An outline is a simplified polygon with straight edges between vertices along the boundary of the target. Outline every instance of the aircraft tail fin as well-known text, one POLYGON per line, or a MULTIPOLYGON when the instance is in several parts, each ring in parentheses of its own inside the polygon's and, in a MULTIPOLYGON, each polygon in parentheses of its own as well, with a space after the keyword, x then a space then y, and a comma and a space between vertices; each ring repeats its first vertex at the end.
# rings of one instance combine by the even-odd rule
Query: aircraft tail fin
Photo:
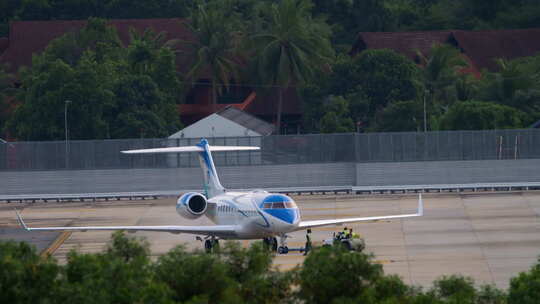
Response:
POLYGON ((129 154, 167 153, 192 152, 198 152, 200 162, 204 177, 204 191, 207 199, 220 194, 225 193, 225 188, 221 185, 212 157, 211 151, 219 152, 222 151, 246 151, 259 150, 259 147, 241 146, 209 146, 207 139, 203 139, 195 146, 161 148, 122 151, 122 153, 129 154))

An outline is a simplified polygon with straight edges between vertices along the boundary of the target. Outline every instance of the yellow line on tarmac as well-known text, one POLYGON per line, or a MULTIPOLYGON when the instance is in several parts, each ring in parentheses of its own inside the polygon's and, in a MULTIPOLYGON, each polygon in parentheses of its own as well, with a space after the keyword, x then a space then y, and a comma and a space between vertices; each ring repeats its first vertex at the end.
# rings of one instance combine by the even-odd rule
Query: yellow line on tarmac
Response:
POLYGON ((48 255, 52 255, 71 235, 73 233, 69 231, 64 231, 57 237, 55 241, 53 241, 49 247, 43 251, 41 252, 41 256, 44 257, 48 255))
POLYGON ((395 260, 385 259, 387 260, 373 260, 373 263, 382 264, 388 264, 396 262, 395 260))

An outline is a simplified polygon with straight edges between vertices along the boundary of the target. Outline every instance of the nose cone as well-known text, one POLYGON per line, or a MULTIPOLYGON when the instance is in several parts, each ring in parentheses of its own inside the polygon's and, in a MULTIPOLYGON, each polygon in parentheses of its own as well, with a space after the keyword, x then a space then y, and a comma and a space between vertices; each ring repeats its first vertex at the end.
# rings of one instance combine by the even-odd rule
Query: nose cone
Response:
POLYGON ((267 213, 289 224, 296 224, 299 220, 299 213, 298 209, 273 209, 269 210, 265 210, 267 213))
POLYGON ((265 197, 265 199, 261 202, 260 206, 263 211, 276 218, 288 224, 292 224, 294 225, 298 223, 300 218, 299 210, 293 200, 289 197, 285 195, 279 194, 272 194, 265 197))

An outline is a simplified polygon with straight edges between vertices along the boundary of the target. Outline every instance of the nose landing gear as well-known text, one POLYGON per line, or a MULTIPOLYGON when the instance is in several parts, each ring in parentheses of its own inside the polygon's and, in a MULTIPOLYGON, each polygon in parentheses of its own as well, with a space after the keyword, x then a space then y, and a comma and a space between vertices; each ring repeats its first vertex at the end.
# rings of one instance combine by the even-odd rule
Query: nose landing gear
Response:
POLYGON ((289 252, 289 248, 288 248, 286 240, 289 237, 286 235, 281 235, 280 238, 280 245, 277 249, 278 254, 286 254, 289 252))

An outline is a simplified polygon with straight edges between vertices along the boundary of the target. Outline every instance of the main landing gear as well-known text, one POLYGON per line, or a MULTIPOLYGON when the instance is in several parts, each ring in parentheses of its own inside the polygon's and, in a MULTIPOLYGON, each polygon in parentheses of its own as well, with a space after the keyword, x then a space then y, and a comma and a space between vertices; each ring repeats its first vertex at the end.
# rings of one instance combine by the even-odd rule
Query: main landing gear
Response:
MULTIPOLYGON (((210 237, 206 237, 206 239, 204 242, 204 248, 206 253, 210 253, 214 252, 219 249, 219 240, 214 236, 208 236, 210 237)), ((204 241, 199 237, 197 235, 196 239, 200 241, 204 241)))
POLYGON ((278 242, 276 238, 274 237, 265 237, 267 238, 263 238, 263 243, 265 246, 267 248, 271 250, 273 251, 271 252, 276 252, 278 249, 278 242))
POLYGON ((289 248, 287 246, 286 241, 287 235, 280 236, 279 244, 279 248, 277 238, 273 237, 268 237, 263 239, 263 243, 269 248, 271 248, 273 252, 277 252, 279 254, 286 254, 289 252, 289 248))

